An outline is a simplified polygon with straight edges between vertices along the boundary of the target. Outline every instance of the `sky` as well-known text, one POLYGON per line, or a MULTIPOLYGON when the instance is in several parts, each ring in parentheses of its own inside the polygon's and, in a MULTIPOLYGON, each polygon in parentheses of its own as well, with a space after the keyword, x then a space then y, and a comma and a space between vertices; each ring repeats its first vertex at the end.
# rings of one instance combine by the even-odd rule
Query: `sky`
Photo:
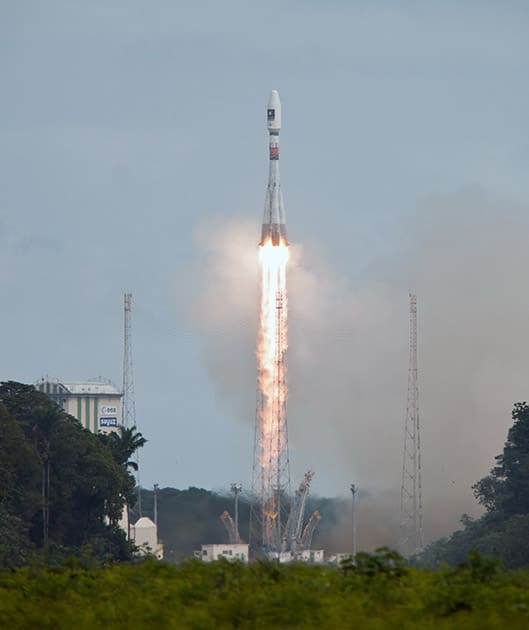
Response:
POLYGON ((271 89, 278 89, 282 98, 281 173, 292 256, 289 272, 289 434, 293 484, 309 466, 316 470, 313 491, 325 495, 345 495, 352 480, 373 497, 394 496, 399 487, 407 384, 408 292, 417 292, 425 518, 430 537, 451 530, 463 512, 478 513, 470 486, 487 472, 503 446, 513 402, 528 399, 529 294, 527 290, 529 207, 529 82, 529 7, 525 1, 486 2, 238 1, 157 2, 102 0, 4 0, 0 6, 0 332, 0 378, 32 382, 45 375, 67 381, 101 376, 122 383, 122 293, 133 291, 133 355, 138 429, 150 440, 141 455, 141 484, 222 489, 237 480, 250 487, 255 409, 255 349, 258 291, 257 250, 267 173, 266 103, 271 89))

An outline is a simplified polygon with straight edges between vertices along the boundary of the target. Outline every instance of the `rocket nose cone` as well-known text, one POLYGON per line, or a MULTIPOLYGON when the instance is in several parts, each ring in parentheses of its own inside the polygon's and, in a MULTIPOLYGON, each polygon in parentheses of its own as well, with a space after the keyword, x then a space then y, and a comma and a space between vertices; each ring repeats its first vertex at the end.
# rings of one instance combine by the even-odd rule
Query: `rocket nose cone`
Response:
POLYGON ((272 90, 268 101, 267 110, 267 126, 270 133, 277 135, 281 127, 281 105, 278 92, 276 90, 272 90))
POLYGON ((275 107, 279 108, 280 106, 280 101, 279 94, 277 90, 272 90, 268 102, 268 107, 275 107))

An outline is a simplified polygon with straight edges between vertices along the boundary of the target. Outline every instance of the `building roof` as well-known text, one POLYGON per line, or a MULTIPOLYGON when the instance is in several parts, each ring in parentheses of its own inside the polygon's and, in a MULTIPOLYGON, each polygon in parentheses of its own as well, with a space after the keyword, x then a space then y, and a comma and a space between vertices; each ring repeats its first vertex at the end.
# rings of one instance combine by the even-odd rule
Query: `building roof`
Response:
POLYGON ((77 382, 69 382, 61 381, 61 383, 71 394, 107 394, 120 395, 121 393, 116 386, 109 382, 97 382, 93 381, 77 382))
POLYGON ((109 380, 74 381, 64 381, 56 379, 43 378, 35 383, 35 387, 41 391, 45 391, 42 387, 48 383, 52 385, 58 385, 62 394, 72 394, 76 395, 83 394, 88 395, 92 394, 115 395, 121 396, 121 391, 109 380))
POLYGON ((155 524, 150 518, 146 517, 142 517, 135 523, 134 528, 156 528, 155 524))

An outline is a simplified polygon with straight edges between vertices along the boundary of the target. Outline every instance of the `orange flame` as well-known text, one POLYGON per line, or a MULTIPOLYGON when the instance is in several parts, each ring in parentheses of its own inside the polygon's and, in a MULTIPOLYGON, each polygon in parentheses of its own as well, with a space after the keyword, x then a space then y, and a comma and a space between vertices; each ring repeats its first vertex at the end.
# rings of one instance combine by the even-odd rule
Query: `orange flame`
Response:
POLYGON ((257 350, 258 380, 261 401, 260 410, 260 456, 261 478, 263 498, 267 499, 269 513, 275 512, 274 498, 280 485, 281 469, 281 456, 287 446, 286 423, 286 407, 287 393, 285 360, 285 353, 287 349, 287 312, 286 267, 289 256, 288 246, 283 242, 275 246, 268 239, 260 248, 259 255, 261 266, 261 292, 260 321, 257 350))

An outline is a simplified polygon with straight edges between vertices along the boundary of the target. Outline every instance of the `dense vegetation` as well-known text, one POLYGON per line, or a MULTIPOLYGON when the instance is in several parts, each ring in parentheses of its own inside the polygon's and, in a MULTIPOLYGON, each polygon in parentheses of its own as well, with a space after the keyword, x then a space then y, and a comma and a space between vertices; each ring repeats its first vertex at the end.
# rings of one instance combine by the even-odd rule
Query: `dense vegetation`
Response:
POLYGON ((123 531, 117 524, 127 503, 134 504, 134 479, 127 471, 128 461, 134 449, 142 445, 144 438, 130 430, 110 436, 96 435, 81 427, 77 420, 67 414, 45 395, 37 391, 31 386, 13 382, 0 383, 0 566, 16 567, 25 564, 32 555, 41 551, 50 559, 58 560, 70 554, 82 554, 88 547, 96 558, 130 559, 131 550, 123 531))
MULTIPOLYGON (((108 435, 93 435, 32 386, 10 382, 0 384, 0 566, 10 570, 0 571, 0 627, 79 628, 107 627, 236 628, 382 628, 529 628, 529 570, 508 571, 503 568, 529 567, 529 405, 517 402, 505 446, 490 474, 474 486, 475 495, 487 512, 478 520, 463 517, 463 530, 432 544, 412 566, 386 547, 371 555, 362 552, 339 568, 258 562, 245 566, 220 562, 209 565, 194 560, 175 565, 148 560, 134 565, 131 548, 118 524, 124 508, 134 513, 135 496, 132 454, 146 442, 134 429, 108 435)), ((185 491, 166 488, 159 493, 160 530, 170 560, 182 560, 203 542, 227 539, 218 515, 232 507, 233 499, 193 487, 185 491)), ((247 532, 250 509, 247 499, 240 502, 241 533, 247 532)), ((332 515, 332 501, 318 499, 312 507, 332 515)), ((143 512, 152 514, 153 494, 143 491, 143 512)))
POLYGON ((496 465, 487 476, 477 482, 473 488, 476 497, 487 511, 481 518, 474 520, 465 515, 462 519, 463 529, 456 532, 449 537, 438 541, 429 546, 418 560, 424 566, 436 567, 441 561, 456 564, 462 562, 470 552, 478 552, 484 555, 500 559, 510 568, 529 567, 529 406, 524 402, 514 404, 512 415, 514 423, 509 430, 502 454, 496 456, 496 465))
POLYGON ((222 561, 209 565, 196 561, 176 566, 148 561, 138 565, 122 564, 104 568, 72 566, 53 571, 36 567, 0 574, 0 627, 33 628, 190 628, 203 630, 229 628, 334 628, 475 628, 525 628, 529 626, 529 572, 505 573, 494 562, 473 558, 461 567, 434 572, 407 567, 393 552, 382 550, 376 556, 360 555, 357 566, 340 569, 317 566, 256 563, 247 567, 222 561))

